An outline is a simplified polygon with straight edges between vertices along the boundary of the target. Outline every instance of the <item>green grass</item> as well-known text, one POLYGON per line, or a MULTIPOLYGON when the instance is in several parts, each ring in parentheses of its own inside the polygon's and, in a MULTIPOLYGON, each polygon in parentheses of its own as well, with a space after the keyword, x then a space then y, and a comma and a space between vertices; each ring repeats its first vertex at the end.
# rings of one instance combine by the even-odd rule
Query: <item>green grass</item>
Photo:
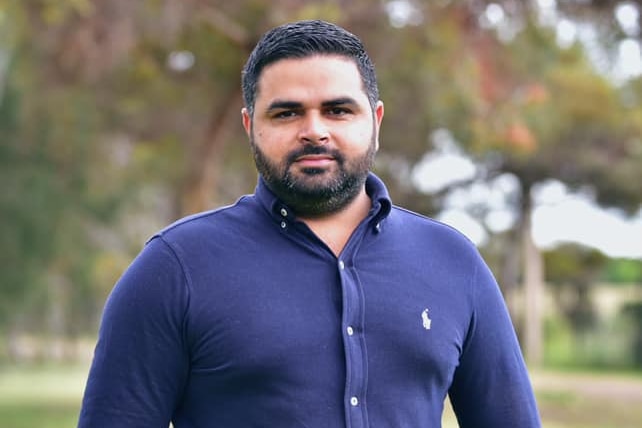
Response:
POLYGON ((87 372, 87 366, 67 366, 63 367, 55 366, 9 366, 0 368, 0 425, 9 428, 67 428, 76 426, 81 398, 87 372))
MULTIPOLYGON (((554 371, 534 371, 533 377, 544 428, 630 428, 639 427, 642 420, 642 377, 638 374, 626 374, 554 371)), ((0 426, 10 428, 67 428, 76 426, 80 403, 88 368, 84 365, 72 366, 46 366, 0 366, 0 426)), ((457 428, 457 423, 448 403, 443 420, 443 428, 457 428)))
POLYGON ((13 428, 50 428, 75 427, 77 423, 77 414, 78 410, 77 403, 63 403, 52 404, 41 403, 32 405, 24 403, 20 404, 19 403, 0 405, 0 413, 2 420, 2 426, 13 428))

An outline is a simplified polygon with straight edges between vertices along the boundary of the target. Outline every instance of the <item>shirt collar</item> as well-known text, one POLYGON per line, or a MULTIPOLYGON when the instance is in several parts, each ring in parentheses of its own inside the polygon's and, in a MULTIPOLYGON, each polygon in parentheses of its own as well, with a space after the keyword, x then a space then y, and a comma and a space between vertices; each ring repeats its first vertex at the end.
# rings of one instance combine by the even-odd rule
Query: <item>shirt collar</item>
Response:
MULTIPOLYGON (((368 217, 379 223, 391 212, 392 203, 388 191, 382 180, 373 173, 369 173, 365 183, 366 191, 372 202, 372 208, 368 217)), ((259 202, 274 219, 279 222, 286 221, 293 221, 295 217, 290 208, 280 200, 276 196, 268 187, 263 178, 259 175, 258 183, 255 190, 255 194, 259 202)))

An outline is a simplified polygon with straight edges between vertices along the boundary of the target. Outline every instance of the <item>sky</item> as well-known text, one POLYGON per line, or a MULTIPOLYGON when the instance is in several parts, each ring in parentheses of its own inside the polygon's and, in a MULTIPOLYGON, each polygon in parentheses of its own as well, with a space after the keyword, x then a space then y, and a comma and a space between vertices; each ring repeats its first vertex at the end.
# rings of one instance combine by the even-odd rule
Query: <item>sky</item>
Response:
POLYGON ((542 188, 537 196, 538 206, 534 212, 534 221, 533 235, 538 245, 545 248, 550 247, 565 241, 575 242, 600 249, 604 253, 613 257, 626 257, 642 259, 642 211, 632 218, 627 218, 621 213, 617 211, 600 209, 593 204, 587 196, 569 193, 562 183, 556 182, 542 188))
POLYGON ((639 41, 640 29, 640 14, 638 8, 630 2, 623 1, 615 9, 615 18, 625 37, 620 41, 616 58, 612 59, 604 50, 599 40, 600 36, 593 25, 583 25, 572 22, 557 15, 555 4, 555 0, 538 0, 541 23, 555 27, 557 37, 557 41, 560 46, 569 46, 579 40, 587 49, 587 53, 597 68, 618 82, 642 74, 642 53, 639 41))
MULTIPOLYGON (((540 249, 550 249, 562 243, 576 243, 598 249, 609 257, 642 259, 642 208, 633 218, 613 209, 608 210, 598 207, 587 193, 570 192, 562 182, 551 180, 534 189, 533 196, 535 203, 532 234, 536 244, 540 249)), ((458 229, 478 245, 483 245, 488 239, 488 231, 497 233, 506 230, 517 220, 508 200, 518 188, 517 178, 505 174, 493 179, 490 183, 474 182, 450 193, 445 202, 445 208, 436 218, 458 229), (476 217, 470 214, 470 208, 485 207, 476 217)), ((469 180, 477 174, 476 166, 458 147, 447 130, 439 130, 431 137, 436 150, 425 155, 412 172, 412 183, 421 191, 428 194, 435 192, 454 182, 469 180)))

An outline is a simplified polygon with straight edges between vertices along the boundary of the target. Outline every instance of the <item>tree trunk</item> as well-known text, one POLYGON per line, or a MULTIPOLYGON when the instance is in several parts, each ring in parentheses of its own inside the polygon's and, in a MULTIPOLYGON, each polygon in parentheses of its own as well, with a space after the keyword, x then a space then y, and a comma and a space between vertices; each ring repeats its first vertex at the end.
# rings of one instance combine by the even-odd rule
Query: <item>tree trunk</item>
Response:
MULTIPOLYGON (((240 129, 242 101, 242 92, 240 86, 225 95, 225 101, 217 104, 222 108, 214 108, 205 134, 202 143, 191 152, 186 176, 178 200, 178 215, 183 216, 210 209, 216 200, 216 185, 218 180, 219 166, 225 148, 225 144, 234 128, 240 129)), ((226 37, 249 55, 253 45, 252 33, 214 6, 207 6, 203 3, 200 7, 198 18, 207 22, 221 34, 226 37)))
POLYGON ((524 305, 522 304, 519 284, 520 280, 519 275, 521 266, 520 249, 521 231, 511 230, 507 238, 506 247, 503 257, 500 283, 512 321, 519 336, 521 337, 524 323, 523 318, 523 309, 524 305))
POLYGON ((536 366, 541 364, 543 351, 542 319, 543 301, 543 259, 539 250, 535 245, 532 234, 532 216, 533 210, 530 189, 523 193, 522 217, 521 228, 523 263, 523 277, 525 301, 525 312, 524 335, 525 357, 528 363, 536 366))
POLYGON ((241 119, 242 96, 240 90, 229 93, 225 103, 221 103, 225 107, 221 110, 213 112, 203 143, 192 152, 187 167, 187 176, 182 191, 182 195, 180 199, 180 216, 196 213, 212 208, 216 194, 216 184, 218 180, 219 165, 226 142, 235 127, 240 127, 241 119))

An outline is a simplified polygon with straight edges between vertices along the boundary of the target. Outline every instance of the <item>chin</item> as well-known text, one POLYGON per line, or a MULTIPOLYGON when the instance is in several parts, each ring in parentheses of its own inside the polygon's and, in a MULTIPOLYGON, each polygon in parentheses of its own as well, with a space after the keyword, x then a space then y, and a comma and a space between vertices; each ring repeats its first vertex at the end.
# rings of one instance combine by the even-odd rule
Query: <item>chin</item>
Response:
POLYGON ((340 178, 338 174, 335 174, 323 169, 310 168, 298 174, 292 176, 294 187, 305 188, 313 191, 322 190, 326 188, 335 187, 340 182, 340 178))

